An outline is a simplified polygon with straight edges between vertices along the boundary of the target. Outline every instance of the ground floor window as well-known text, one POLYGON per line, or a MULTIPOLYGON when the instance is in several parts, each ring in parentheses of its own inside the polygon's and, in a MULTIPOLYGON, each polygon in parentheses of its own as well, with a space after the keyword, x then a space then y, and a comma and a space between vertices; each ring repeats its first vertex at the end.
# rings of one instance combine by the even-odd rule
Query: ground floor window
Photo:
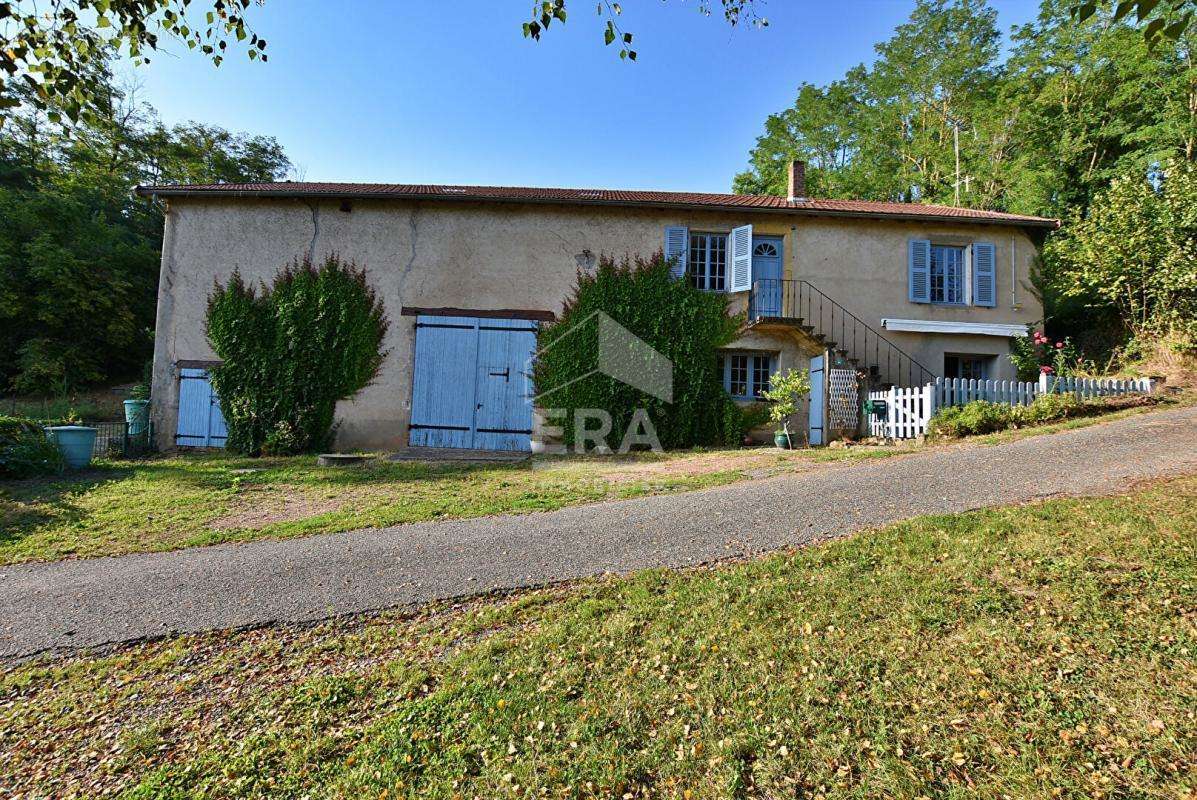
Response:
POLYGON ((774 370, 775 356, 767 353, 745 352, 727 352, 720 357, 720 367, 723 377, 724 387, 732 397, 740 399, 761 399, 764 393, 769 387, 770 377, 774 370))
POLYGON ((991 372, 991 365, 996 357, 992 356, 964 355, 946 354, 944 358, 944 377, 950 378, 989 380, 991 372))

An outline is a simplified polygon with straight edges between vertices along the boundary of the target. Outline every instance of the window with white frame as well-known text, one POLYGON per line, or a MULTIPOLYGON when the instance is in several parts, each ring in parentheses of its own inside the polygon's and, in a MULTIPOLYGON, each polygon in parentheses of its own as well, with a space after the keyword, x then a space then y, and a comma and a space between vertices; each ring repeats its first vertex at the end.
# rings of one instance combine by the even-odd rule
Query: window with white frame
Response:
POLYGON ((952 304, 957 305, 966 303, 965 271, 966 269, 965 248, 960 246, 934 245, 930 246, 930 302, 938 304, 952 304))
POLYGON ((743 352, 727 352, 720 357, 720 367, 723 375, 724 387, 732 397, 740 399, 761 399, 764 393, 769 387, 770 378, 773 372, 774 356, 767 353, 743 352))
POLYGON ((689 253, 687 263, 687 274, 691 283, 697 288, 714 291, 725 291, 726 283, 727 234, 690 232, 689 237, 689 253))

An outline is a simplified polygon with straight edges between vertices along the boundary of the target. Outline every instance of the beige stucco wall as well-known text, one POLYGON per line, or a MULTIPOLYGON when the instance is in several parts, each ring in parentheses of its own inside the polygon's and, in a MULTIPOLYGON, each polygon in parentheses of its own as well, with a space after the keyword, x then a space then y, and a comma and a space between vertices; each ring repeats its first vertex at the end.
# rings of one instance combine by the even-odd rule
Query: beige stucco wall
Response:
MULTIPOLYGON (((1025 289, 1019 288, 1019 309, 1009 304, 1009 269, 999 273, 997 309, 940 309, 906 303, 906 240, 914 236, 970 236, 997 244, 999 264, 1008 264, 1010 241, 1017 239, 1019 280, 1025 282, 1033 250, 1030 240, 1009 228, 926 227, 914 224, 804 218, 746 213, 731 214, 638 208, 354 200, 346 212, 339 201, 174 199, 166 219, 156 339, 153 412, 161 446, 173 444, 177 410, 177 362, 215 358, 203 332, 206 302, 214 281, 224 281, 237 269, 247 281, 269 280, 288 260, 308 254, 318 259, 331 251, 364 267, 385 304, 391 323, 385 346, 389 353, 376 382, 339 408, 338 447, 398 448, 406 445, 411 393, 415 317, 400 315, 403 306, 559 311, 573 285, 581 254, 648 254, 662 247, 663 226, 682 224, 694 230, 725 231, 750 221, 756 233, 784 236, 786 277, 805 277, 878 329, 881 317, 965 319, 972 321, 1030 322, 1040 318, 1039 309, 1025 289)), ((894 340, 929 366, 942 365, 942 352, 980 352, 1005 355, 1007 342, 993 337, 954 337, 894 334, 894 340)), ((795 335, 755 334, 732 346, 778 352, 781 368, 805 366, 810 354, 795 335)))
MULTIPOLYGON (((802 221, 792 235, 796 274, 833 297, 874 328, 881 330, 883 318, 1028 325, 1042 320, 1042 306, 1031 292, 1031 270, 1039 253, 1035 244, 1021 229, 993 226, 822 219, 802 221), (995 307, 951 306, 913 303, 908 300, 907 265, 907 242, 911 239, 928 239, 937 244, 994 243, 996 256, 996 303, 995 307)), ((1008 359, 1010 340, 1002 337, 953 334, 934 334, 881 331, 894 344, 939 375, 945 354, 995 356, 992 379, 1013 380, 1017 374, 1008 359)))

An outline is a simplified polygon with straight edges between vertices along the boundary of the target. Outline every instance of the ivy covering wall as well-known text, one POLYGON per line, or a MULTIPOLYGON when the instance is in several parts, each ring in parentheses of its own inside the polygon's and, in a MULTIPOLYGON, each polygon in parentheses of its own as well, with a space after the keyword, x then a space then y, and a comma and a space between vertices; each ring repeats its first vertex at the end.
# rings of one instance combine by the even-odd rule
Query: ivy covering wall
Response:
POLYGON ((563 427, 566 444, 575 444, 575 410, 600 409, 609 413, 613 424, 605 444, 617 450, 637 408, 645 409, 662 446, 668 449, 700 445, 739 444, 744 432, 743 414, 726 394, 717 365, 717 350, 734 340, 742 320, 730 315, 726 294, 701 291, 674 277, 661 251, 650 257, 601 258, 594 274, 579 273, 577 286, 558 321, 542 329, 538 338, 539 355, 533 368, 538 407, 566 411, 555 423, 563 427), (672 363, 672 403, 655 397, 596 370, 600 360, 598 327, 594 322, 595 312, 605 313, 672 363))

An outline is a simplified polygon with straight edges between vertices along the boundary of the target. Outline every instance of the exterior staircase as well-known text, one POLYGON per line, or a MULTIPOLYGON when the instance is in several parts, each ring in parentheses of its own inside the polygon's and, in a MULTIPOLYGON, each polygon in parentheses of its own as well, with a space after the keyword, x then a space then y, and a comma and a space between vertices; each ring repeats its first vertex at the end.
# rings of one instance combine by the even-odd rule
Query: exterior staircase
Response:
POLYGON ((763 279, 755 281, 749 299, 748 328, 786 328, 799 330, 822 347, 826 348, 857 369, 866 371, 874 388, 882 388, 888 385, 915 386, 934 380, 935 374, 880 333, 806 280, 763 279))

